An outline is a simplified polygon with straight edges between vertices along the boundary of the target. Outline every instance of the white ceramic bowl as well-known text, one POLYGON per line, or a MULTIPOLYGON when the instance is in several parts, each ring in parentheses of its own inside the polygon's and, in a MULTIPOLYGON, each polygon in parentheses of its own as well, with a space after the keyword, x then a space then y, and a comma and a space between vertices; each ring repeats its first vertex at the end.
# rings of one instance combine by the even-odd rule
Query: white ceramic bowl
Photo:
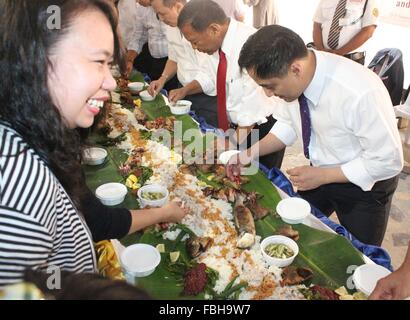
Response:
POLYGON ((166 187, 160 185, 154 184, 150 184, 152 185, 146 185, 139 189, 137 193, 139 199, 141 203, 141 207, 147 207, 145 206, 156 207, 161 207, 166 204, 167 201, 169 196, 169 193, 166 187), (152 200, 144 199, 141 195, 145 192, 160 192, 165 195, 164 196, 163 198, 156 200, 152 200))
POLYGON ((156 98, 152 96, 147 92, 149 91, 145 90, 139 93, 139 95, 143 101, 152 101, 156 98))
POLYGON ((96 189, 96 195, 99 200, 105 205, 110 206, 114 206, 119 204, 123 202, 128 191, 127 190, 126 186, 120 183, 108 183, 100 186, 96 189))
POLYGON ((120 256, 120 260, 121 264, 126 280, 131 284, 135 284, 135 278, 144 277, 151 275, 159 264, 161 260, 161 256, 159 251, 154 247, 150 245, 140 243, 142 244, 136 244, 126 247, 123 251, 120 256))
POLYGON ((288 266, 292 263, 299 252, 299 248, 296 242, 289 238, 284 236, 278 235, 273 235, 275 236, 270 236, 264 239, 261 243, 261 251, 263 256, 265 260, 269 265, 273 265, 279 267, 284 267, 288 266), (269 256, 264 249, 270 244, 283 244, 289 247, 295 254, 291 257, 284 259, 277 258, 269 256))
POLYGON ((241 152, 238 150, 229 150, 224 152, 219 155, 219 160, 222 164, 226 165, 232 156, 241 152))
POLYGON ((181 115, 189 113, 192 105, 192 102, 188 100, 179 100, 174 104, 170 104, 169 106, 172 114, 177 115, 181 115))
POLYGON ((284 222, 291 224, 295 224, 302 223, 306 217, 310 214, 311 210, 310 204, 306 200, 299 198, 295 197, 292 197, 281 200, 278 204, 276 208, 277 212, 284 222))
POLYGON ((355 285, 356 289, 362 292, 368 296, 372 293, 375 288, 378 281, 379 280, 387 276, 391 273, 388 269, 376 264, 364 264, 355 269, 353 276, 353 281, 355 285))
POLYGON ((128 82, 128 87, 132 93, 136 93, 136 94, 140 93, 143 89, 144 87, 144 83, 142 82, 130 82, 129 84, 128 82))
POLYGON ((83 160, 85 164, 90 165, 98 165, 102 164, 105 160, 107 156, 107 152, 105 149, 96 147, 92 147, 90 148, 86 148, 83 152, 83 160))

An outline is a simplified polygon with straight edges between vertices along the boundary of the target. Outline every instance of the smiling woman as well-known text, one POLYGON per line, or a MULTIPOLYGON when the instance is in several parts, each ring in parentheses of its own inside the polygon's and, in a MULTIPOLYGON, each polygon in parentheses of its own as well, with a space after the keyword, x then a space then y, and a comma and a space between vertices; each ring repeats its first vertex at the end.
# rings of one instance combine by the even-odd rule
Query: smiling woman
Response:
POLYGON ((114 62, 123 65, 121 44, 117 35, 117 14, 112 1, 104 0, 0 0, 0 105, 0 286, 20 281, 25 268, 46 269, 52 266, 66 271, 83 272, 94 272, 96 264, 93 241, 123 237, 128 233, 155 223, 177 220, 187 213, 174 202, 158 209, 135 211, 105 208, 85 185, 81 164, 82 142, 75 128, 89 128, 116 84, 110 73, 110 65, 114 62), (61 28, 49 28, 50 6, 59 7, 61 28))
POLYGON ((0 68, 2 76, 0 83, 0 126, 1 150, 0 229, 0 286, 20 280, 24 268, 45 268, 54 265, 69 271, 88 272, 96 270, 92 239, 79 214, 81 198, 83 191, 80 157, 81 148, 79 136, 72 129, 76 127, 86 128, 92 125, 94 117, 115 83, 109 72, 109 65, 115 58, 118 62, 120 58, 119 42, 116 34, 116 15, 110 2, 104 1, 0 1, 0 31, 2 42, 0 46, 0 68), (51 29, 47 27, 48 9, 52 5, 57 5, 61 10, 61 29, 51 29), (95 31, 90 34, 91 26, 95 31))

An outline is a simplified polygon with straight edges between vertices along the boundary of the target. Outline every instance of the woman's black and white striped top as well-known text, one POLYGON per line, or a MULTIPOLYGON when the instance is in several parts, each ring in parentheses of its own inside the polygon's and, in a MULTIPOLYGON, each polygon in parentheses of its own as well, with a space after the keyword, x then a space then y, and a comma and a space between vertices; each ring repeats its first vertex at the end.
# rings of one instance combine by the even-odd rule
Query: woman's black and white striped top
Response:
POLYGON ((24 268, 35 268, 50 272, 58 267, 62 270, 77 272, 94 272, 96 268, 95 255, 92 240, 88 229, 62 186, 50 170, 33 149, 27 147, 27 145, 15 131, 0 123, 0 287, 11 283, 20 282, 24 268))

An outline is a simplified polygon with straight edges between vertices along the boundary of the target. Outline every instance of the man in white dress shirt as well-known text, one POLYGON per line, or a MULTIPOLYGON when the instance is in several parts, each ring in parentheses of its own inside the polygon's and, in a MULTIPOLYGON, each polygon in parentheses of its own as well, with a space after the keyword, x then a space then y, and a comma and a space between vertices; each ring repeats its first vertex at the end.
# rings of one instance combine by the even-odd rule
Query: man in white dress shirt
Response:
POLYGON ((202 84, 201 67, 206 69, 206 64, 211 68, 209 56, 193 49, 191 45, 183 36, 177 26, 178 15, 186 3, 186 0, 151 0, 151 5, 160 20, 166 24, 166 35, 168 42, 168 60, 160 77, 151 83, 148 89, 151 95, 155 95, 162 89, 169 79, 176 74, 179 82, 182 87, 170 91, 168 97, 169 101, 174 102, 183 98, 192 101, 192 108, 198 116, 203 117, 207 123, 217 127, 217 119, 215 89, 207 95, 203 93, 202 84))
POLYGON ((365 43, 372 37, 377 25, 379 14, 377 0, 321 0, 316 10, 314 21, 313 37, 316 49, 326 51, 345 56, 364 65, 365 55, 365 43), (358 50, 358 52, 352 52, 358 50))
MULTIPOLYGON (((208 81, 203 80, 201 84, 204 92, 217 88, 218 127, 225 131, 229 128, 235 128, 237 132, 235 144, 247 147, 257 141, 251 141, 251 131, 258 132, 260 139, 267 134, 276 120, 272 116, 272 106, 276 105, 279 99, 267 98, 262 91, 246 72, 241 72, 238 63, 239 54, 243 44, 257 29, 227 17, 224 11, 217 3, 207 0, 192 0, 185 5, 178 18, 178 26, 184 36, 191 44, 193 48, 210 56, 212 60, 213 67, 203 71, 203 75, 208 75, 208 81)), ((260 162, 269 168, 274 167, 280 168, 283 159, 284 149, 279 152, 260 159, 260 162)))
POLYGON ((244 22, 245 18, 245 14, 244 5, 242 1, 243 0, 211 0, 217 3, 224 11, 227 16, 241 22, 244 22))
MULTIPOLYGON (((264 90, 268 96, 275 95, 287 101, 299 101, 299 103, 284 107, 279 105, 275 113, 278 120, 270 132, 259 144, 260 154, 266 154, 279 150, 294 143, 298 137, 302 139, 305 156, 311 161, 311 166, 298 167, 287 171, 293 184, 298 190, 300 195, 328 216, 335 210, 341 223, 362 242, 377 245, 382 243, 387 224, 393 194, 397 186, 398 176, 403 166, 403 152, 390 97, 379 77, 371 71, 352 61, 327 52, 308 50, 300 37, 291 30, 277 25, 262 28, 246 42, 242 50, 239 63, 264 90)), ((249 161, 246 150, 236 158, 231 158, 230 163, 239 160, 243 164, 249 161)), ((239 165, 228 165, 228 172, 230 177, 238 173, 239 165)))
POLYGON ((117 6, 119 17, 118 24, 119 30, 123 40, 125 46, 127 49, 131 39, 130 38, 132 35, 135 24, 135 21, 137 18, 136 14, 137 10, 137 4, 135 0, 118 0, 117 6))
MULTIPOLYGON (((166 63, 168 55, 168 43, 166 37, 165 24, 158 20, 156 14, 150 5, 150 0, 135 0, 134 5, 135 14, 123 10, 132 10, 131 3, 125 7, 121 8, 121 2, 119 5, 119 25, 127 47, 127 69, 129 73, 134 66, 140 72, 148 74, 151 79, 159 79, 166 63), (135 17, 133 21, 127 20, 131 17, 135 17)), ((170 90, 176 88, 178 85, 177 77, 169 78, 165 89, 170 90)))

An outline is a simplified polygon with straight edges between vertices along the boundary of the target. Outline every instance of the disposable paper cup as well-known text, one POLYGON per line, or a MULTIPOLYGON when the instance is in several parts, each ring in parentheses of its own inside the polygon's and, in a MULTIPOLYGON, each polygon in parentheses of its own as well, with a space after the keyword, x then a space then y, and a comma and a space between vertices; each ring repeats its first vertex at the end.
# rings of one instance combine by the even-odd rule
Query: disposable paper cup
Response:
POLYGON ((188 100, 179 100, 174 104, 169 106, 170 108, 171 113, 175 115, 181 115, 189 113, 191 108, 192 102, 188 100))
POLYGON ((284 222, 291 224, 303 223, 304 219, 310 214, 311 209, 310 205, 307 201, 300 198, 292 197, 281 200, 278 204, 276 208, 277 212, 284 222))
POLYGON ((362 292, 368 296, 373 292, 375 288, 378 281, 383 278, 387 276, 391 273, 388 269, 376 264, 364 264, 355 269, 353 276, 353 281, 356 287, 356 289, 362 292))
POLYGON ((130 91, 137 94, 141 92, 139 91, 142 91, 144 87, 144 83, 142 82, 131 82, 128 85, 128 89, 129 87, 130 91))
POLYGON ((108 183, 100 186, 96 189, 96 195, 99 200, 105 205, 110 206, 114 206, 119 204, 123 202, 127 193, 127 189, 123 184, 117 183, 108 183))
POLYGON ((107 156, 107 152, 105 149, 96 147, 92 147, 90 148, 86 148, 83 153, 83 160, 85 164, 90 165, 98 165, 102 164, 105 160, 107 156))
POLYGON ((149 92, 145 90, 141 92, 140 91, 139 95, 143 101, 152 101, 156 98, 152 96, 148 93, 149 92))
POLYGON ((129 246, 122 252, 120 256, 120 260, 123 272, 127 282, 134 285, 137 281, 136 277, 137 278, 146 277, 152 274, 161 261, 161 256, 158 250, 154 247, 150 245, 146 244, 136 244, 129 246))
POLYGON ((264 239, 261 243, 261 251, 263 256, 265 260, 269 265, 273 265, 279 267, 285 267, 291 264, 299 253, 299 247, 295 241, 287 237, 279 235, 271 236, 264 239), (269 256, 265 251, 265 248, 270 244, 283 244, 289 247, 295 254, 291 257, 284 259, 277 258, 269 256))
POLYGON ((139 189, 137 193, 139 199, 142 207, 150 206, 151 207, 161 207, 166 204, 169 196, 169 193, 166 187, 156 184, 152 184, 150 185, 146 185, 139 189), (163 194, 164 196, 163 198, 156 200, 152 200, 144 199, 141 195, 145 192, 159 192, 163 194))

